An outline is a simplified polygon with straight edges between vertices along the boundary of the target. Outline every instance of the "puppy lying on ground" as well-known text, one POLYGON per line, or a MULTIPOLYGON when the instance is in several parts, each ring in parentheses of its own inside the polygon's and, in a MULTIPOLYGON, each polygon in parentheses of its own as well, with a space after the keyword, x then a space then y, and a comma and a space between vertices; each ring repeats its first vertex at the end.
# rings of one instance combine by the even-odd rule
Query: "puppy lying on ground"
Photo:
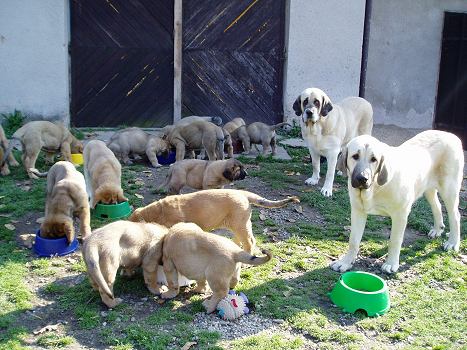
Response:
POLYGON ((107 143, 107 147, 115 154, 117 158, 125 164, 131 164, 129 157, 130 154, 135 155, 146 155, 154 168, 161 166, 158 162, 157 157, 163 154, 167 155, 170 150, 170 145, 167 140, 165 140, 157 136, 149 134, 137 127, 124 129, 116 132, 107 143))
POLYGON ((119 298, 114 298, 113 287, 118 269, 121 265, 126 272, 131 274, 134 268, 142 266, 145 283, 151 293, 160 294, 161 290, 157 283, 157 272, 162 256, 162 239, 167 232, 167 228, 156 224, 136 223, 125 221, 116 221, 94 231, 84 240, 82 249, 83 257, 85 261, 91 284, 95 290, 99 291, 102 301, 111 309, 123 301, 119 298))
POLYGON ((225 185, 237 180, 243 180, 247 174, 242 163, 235 159, 210 161, 190 159, 186 159, 177 162, 171 165, 165 182, 160 188, 167 188, 169 194, 179 194, 181 189, 186 185, 195 189, 208 189, 221 188, 225 185))
POLYGON ((208 313, 214 312, 220 300, 227 296, 229 290, 235 287, 240 278, 241 263, 252 265, 260 265, 270 261, 272 257, 271 253, 265 250, 261 251, 266 255, 262 257, 253 256, 239 247, 227 238, 206 232, 194 223, 178 223, 172 227, 164 238, 163 249, 163 266, 168 285, 168 291, 161 294, 164 299, 173 298, 179 294, 178 273, 197 281, 197 287, 195 291, 202 293, 206 292, 206 281, 213 292, 212 298, 204 300, 203 305, 208 313))
POLYGON ((201 121, 195 121, 187 125, 177 125, 168 132, 167 137, 168 142, 174 147, 176 148, 176 160, 179 161, 184 159, 186 149, 193 150, 204 148, 208 156, 209 160, 224 159, 224 134, 221 128, 209 122, 201 121))
MULTIPOLYGON (((83 144, 74 137, 64 125, 60 123, 54 123, 47 121, 33 121, 24 125, 13 134, 12 139, 18 139, 22 145, 22 160, 24 167, 30 178, 37 178, 30 169, 35 169, 35 163, 41 149, 45 150, 46 154, 46 162, 53 163, 53 157, 55 153, 60 152, 64 160, 71 161, 71 153, 83 153, 83 144)), ((12 141, 5 155, 8 156, 12 148, 12 141)))
POLYGON ((121 165, 111 150, 101 140, 92 140, 86 144, 83 154, 84 160, 84 175, 85 175, 87 191, 90 198, 90 203, 92 209, 100 202, 104 204, 115 204, 129 200, 124 195, 121 186, 121 165))
POLYGON ((9 166, 7 165, 14 166, 18 166, 19 164, 14 157, 12 152, 10 151, 8 155, 4 154, 9 148, 9 143, 2 126, 0 124, 0 174, 4 176, 5 176, 10 174, 9 166))
POLYGON ((165 226, 170 227, 180 222, 192 222, 198 225, 204 230, 213 230, 219 228, 225 228, 231 230, 234 235, 234 242, 238 244, 242 243, 244 250, 251 253, 255 245, 255 239, 252 232, 251 213, 251 204, 267 208, 277 208, 282 207, 291 202, 300 202, 296 196, 277 201, 271 201, 247 191, 228 189, 215 189, 213 190, 204 190, 194 193, 168 196, 145 207, 136 209, 129 218, 130 221, 155 222, 165 226))
POLYGON ((90 211, 86 191, 86 185, 83 175, 77 170, 73 164, 67 161, 59 161, 53 165, 47 173, 40 173, 33 169, 32 172, 38 176, 43 176, 47 175, 47 193, 45 209, 45 219, 41 226, 41 237, 48 238, 53 238, 66 236, 69 243, 73 241, 75 237, 75 232, 73 224, 73 217, 78 217, 80 221, 80 232, 82 237, 85 238, 91 233, 90 220, 90 211))
POLYGON ((397 272, 399 266, 399 257, 408 217, 415 200, 424 195, 430 205, 434 219, 434 226, 428 235, 432 238, 438 237, 443 233, 444 227, 441 205, 437 196, 438 191, 445 204, 449 220, 450 233, 443 249, 459 251, 460 242, 460 231, 459 194, 463 178, 464 156, 461 140, 453 134, 435 130, 429 130, 419 134, 397 147, 391 147, 368 135, 359 136, 351 140, 344 149, 341 160, 348 174, 348 187, 351 206, 351 230, 348 253, 330 266, 335 270, 342 272, 348 270, 356 259, 368 214, 390 216, 392 221, 392 225, 387 259, 382 266, 383 271, 389 273, 397 272))
POLYGON ((264 123, 260 122, 255 122, 245 127, 249 137, 249 145, 246 139, 241 142, 248 147, 243 149, 245 154, 249 153, 251 149, 251 144, 261 144, 263 149, 262 154, 264 157, 269 151, 270 147, 272 152, 273 157, 276 153, 276 134, 275 130, 280 127, 284 125, 290 125, 286 122, 279 123, 275 125, 268 125, 264 123))

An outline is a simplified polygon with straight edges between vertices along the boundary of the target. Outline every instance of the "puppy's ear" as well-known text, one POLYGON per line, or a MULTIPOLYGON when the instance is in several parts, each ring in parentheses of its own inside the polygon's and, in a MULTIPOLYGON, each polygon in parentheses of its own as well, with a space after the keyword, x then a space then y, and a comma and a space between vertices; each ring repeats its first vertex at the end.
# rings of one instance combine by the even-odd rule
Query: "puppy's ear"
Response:
POLYGON ((120 203, 128 201, 128 198, 125 197, 123 193, 123 191, 122 191, 118 193, 117 198, 117 202, 120 203))
POLYGON ((323 96, 322 101, 321 116, 326 117, 329 112, 333 109, 333 106, 330 100, 327 96, 323 96))
POLYGON ((302 115, 301 100, 301 96, 298 96, 293 105, 293 110, 294 108, 295 113, 297 116, 301 116, 302 115))
POLYGON ((348 155, 348 152, 347 147, 344 147, 338 157, 336 168, 338 170, 342 172, 343 173, 347 173, 348 169, 347 159, 348 155))
POLYGON ((382 156, 376 172, 377 174, 377 181, 378 185, 382 186, 388 182, 389 177, 389 173, 388 166, 385 161, 384 156, 382 156))

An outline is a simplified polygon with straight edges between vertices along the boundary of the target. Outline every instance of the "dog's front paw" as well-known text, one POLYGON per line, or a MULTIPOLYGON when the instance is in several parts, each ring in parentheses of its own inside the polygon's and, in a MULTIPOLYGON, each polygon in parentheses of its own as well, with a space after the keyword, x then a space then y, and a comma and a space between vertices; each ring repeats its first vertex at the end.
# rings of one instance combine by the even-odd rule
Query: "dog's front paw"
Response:
POLYGON ((437 229, 438 228, 433 227, 428 234, 428 238, 429 237, 433 239, 439 237, 440 237, 444 230, 445 229, 441 228, 437 229))
POLYGON ((397 262, 392 262, 388 260, 382 265, 381 270, 384 272, 389 274, 394 273, 399 269, 399 263, 397 262))
POLYGON ((318 178, 316 177, 311 177, 306 180, 305 179, 305 184, 310 186, 318 184, 319 180, 319 176, 318 178))
POLYGON ((205 299, 202 304, 205 308, 206 309, 206 313, 211 313, 215 311, 217 307, 217 305, 213 305, 213 304, 210 299, 205 299))
POLYGON ((164 299, 170 299, 175 298, 178 294, 178 292, 177 291, 169 290, 161 294, 161 298, 164 299))
MULTIPOLYGON (((456 252, 458 252, 460 248, 460 241, 458 240, 454 240, 454 238, 451 242, 451 239, 448 239, 444 244, 444 250, 449 251, 449 250, 453 250, 456 252)), ((447 235, 449 236, 450 234, 448 233, 447 235)))
POLYGON ((115 298, 110 300, 105 302, 105 303, 108 307, 109 308, 114 308, 118 305, 122 303, 123 300, 120 298, 115 298))
POLYGON ((353 262, 345 257, 341 259, 330 264, 331 269, 338 272, 344 272, 348 270, 353 266, 353 262))
POLYGON ((322 195, 326 197, 331 197, 332 195, 332 186, 323 186, 323 187, 320 192, 321 192, 322 195))
POLYGON ((165 290, 161 287, 163 286, 158 285, 154 286, 146 285, 149 291, 153 294, 158 296, 164 294, 163 291, 165 290))
POLYGON ((162 165, 158 163, 156 164, 152 163, 152 165, 155 169, 156 168, 162 167, 162 165))

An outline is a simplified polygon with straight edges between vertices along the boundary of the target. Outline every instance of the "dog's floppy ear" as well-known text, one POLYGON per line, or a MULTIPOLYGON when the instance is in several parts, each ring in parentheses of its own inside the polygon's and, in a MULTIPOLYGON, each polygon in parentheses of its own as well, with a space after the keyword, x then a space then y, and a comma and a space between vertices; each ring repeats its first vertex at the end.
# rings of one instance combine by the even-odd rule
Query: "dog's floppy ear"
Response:
POLYGON ((329 112, 333 109, 333 106, 330 100, 327 96, 323 96, 322 100, 322 104, 321 113, 320 111, 321 116, 326 117, 329 112))
POLYGON ((378 185, 382 186, 388 182, 389 176, 389 172, 387 163, 384 158, 384 156, 382 156, 376 172, 377 174, 377 181, 378 185))
POLYGON ((297 116, 301 116, 302 115, 301 102, 301 96, 299 95, 295 101, 293 105, 293 110, 294 108, 295 113, 297 116))
POLYGON ((338 157, 336 168, 338 170, 346 174, 348 169, 347 159, 348 155, 348 150, 346 146, 341 150, 341 152, 338 157))

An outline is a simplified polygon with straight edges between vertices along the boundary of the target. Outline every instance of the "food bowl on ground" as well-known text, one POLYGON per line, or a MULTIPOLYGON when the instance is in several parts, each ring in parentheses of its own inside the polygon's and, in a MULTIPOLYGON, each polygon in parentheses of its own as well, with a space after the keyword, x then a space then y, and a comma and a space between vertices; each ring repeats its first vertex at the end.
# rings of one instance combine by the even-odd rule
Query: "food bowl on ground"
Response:
POLYGON ((170 151, 168 155, 164 156, 163 155, 159 156, 158 154, 157 159, 160 165, 166 165, 174 163, 176 160, 176 152, 174 151, 170 151))
POLYGON ((390 307, 390 302, 388 288, 386 282, 378 276, 370 273, 359 271, 352 271, 343 274, 329 295, 332 302, 337 306, 343 309, 344 312, 354 313, 358 310, 364 310, 368 316, 378 316, 387 312, 390 307))
POLYGON ((69 245, 66 237, 54 238, 44 238, 40 236, 40 230, 37 230, 35 240, 33 247, 34 252, 41 257, 63 256, 71 253, 75 251, 80 246, 76 238, 69 245))
POLYGON ((83 160, 83 155, 79 153, 75 153, 77 154, 71 154, 71 162, 75 165, 82 165, 84 161, 83 160))
POLYGON ((106 204, 98 203, 93 211, 94 216, 103 219, 118 219, 125 218, 131 214, 131 208, 128 201, 127 201, 116 204, 106 204))

